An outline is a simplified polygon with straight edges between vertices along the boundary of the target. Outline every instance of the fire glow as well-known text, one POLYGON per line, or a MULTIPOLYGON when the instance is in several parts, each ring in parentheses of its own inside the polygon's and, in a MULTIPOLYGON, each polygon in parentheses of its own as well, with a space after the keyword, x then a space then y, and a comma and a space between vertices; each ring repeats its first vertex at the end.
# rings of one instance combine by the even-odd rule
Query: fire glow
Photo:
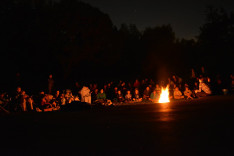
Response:
POLYGON ((170 102, 169 95, 169 91, 168 86, 164 89, 163 87, 161 90, 160 98, 159 99, 159 103, 165 103, 170 102))

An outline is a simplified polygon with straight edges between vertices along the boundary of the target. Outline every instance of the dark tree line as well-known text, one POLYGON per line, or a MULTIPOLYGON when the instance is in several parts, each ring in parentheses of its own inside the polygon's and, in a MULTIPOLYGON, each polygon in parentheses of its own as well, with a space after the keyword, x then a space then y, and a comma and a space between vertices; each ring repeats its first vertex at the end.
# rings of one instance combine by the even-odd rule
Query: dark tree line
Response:
POLYGON ((28 86, 46 84, 47 77, 51 72, 60 84, 67 85, 76 81, 97 81, 116 80, 125 78, 129 80, 137 78, 150 77, 154 79, 164 78, 168 76, 172 73, 177 73, 187 77, 191 68, 199 68, 203 66, 207 67, 211 72, 217 72, 225 75, 233 69, 234 31, 234 14, 225 12, 226 10, 210 8, 207 11, 207 20, 205 24, 201 26, 200 33, 196 40, 177 39, 175 33, 170 25, 165 25, 147 28, 141 33, 134 24, 127 25, 123 23, 119 29, 114 26, 108 15, 101 12, 100 10, 85 3, 74 0, 62 0, 58 3, 50 3, 50 1, 23 0, 14 0, 14 1, 2 0, 0 5, 1 31, 1 68, 2 66, 1 85, 14 86, 15 81, 24 80, 28 86), (17 78, 15 73, 19 73, 17 78))
POLYGON ((198 54, 202 57, 201 62, 204 63, 208 62, 206 66, 210 67, 213 72, 220 72, 220 74, 223 72, 233 71, 234 63, 233 65, 234 53, 234 12, 228 13, 223 9, 219 9, 211 7, 210 6, 207 10, 207 17, 206 22, 200 29, 200 33, 198 37, 198 42, 200 53, 198 54))

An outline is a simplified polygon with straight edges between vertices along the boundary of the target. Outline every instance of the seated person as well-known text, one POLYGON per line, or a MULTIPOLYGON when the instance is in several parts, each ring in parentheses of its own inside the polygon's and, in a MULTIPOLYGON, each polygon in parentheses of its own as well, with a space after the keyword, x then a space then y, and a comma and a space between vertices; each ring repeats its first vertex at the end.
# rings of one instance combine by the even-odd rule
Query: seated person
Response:
POLYGON ((118 87, 114 87, 113 92, 112 99, 110 99, 114 101, 112 102, 118 102, 118 87))
POLYGON ((20 106, 22 110, 23 111, 27 111, 27 101, 29 97, 26 93, 25 91, 21 91, 20 102, 20 106))
POLYGON ((53 97, 54 99, 54 101, 58 104, 56 105, 60 105, 60 91, 58 89, 53 97))
POLYGON ((122 82, 119 88, 121 90, 122 94, 125 94, 127 90, 126 83, 124 82, 122 82))
POLYGON ((161 95, 157 93, 155 89, 151 94, 149 100, 156 103, 157 102, 158 102, 160 96, 161 95))
POLYGON ((161 93, 161 89, 159 85, 160 84, 156 84, 156 88, 155 89, 158 94, 160 94, 161 93))
POLYGON ((101 89, 99 93, 97 95, 97 102, 100 103, 105 103, 106 99, 106 94, 105 94, 103 89, 101 89))
POLYGON ((184 93, 185 99, 193 99, 192 95, 192 91, 190 90, 188 86, 186 86, 185 89, 184 93))
POLYGON ((142 100, 142 98, 140 98, 139 90, 136 88, 134 92, 134 96, 133 101, 137 102, 141 102, 142 100))
POLYGON ((74 101, 74 97, 70 89, 67 89, 66 92, 65 96, 66 100, 66 103, 72 103, 70 102, 74 101))
POLYGON ((27 108, 28 106, 27 110, 29 111, 33 111, 34 109, 35 103, 32 96, 29 96, 27 100, 27 108))
POLYGON ((74 96, 74 101, 80 101, 79 96, 77 95, 74 96))
POLYGON ((183 99, 184 97, 178 87, 176 87, 174 91, 174 99, 183 99))
POLYGON ((66 101, 65 94, 62 93, 60 96, 60 104, 62 105, 66 105, 66 101))
POLYGON ((211 95, 212 91, 211 93, 210 87, 203 81, 203 78, 199 79, 199 90, 195 90, 195 93, 197 97, 201 97, 209 95, 211 95))
POLYGON ((91 93, 89 88, 84 85, 82 89, 81 89, 79 93, 81 94, 81 102, 85 102, 89 104, 91 104, 91 93))
POLYGON ((151 92, 149 87, 146 87, 146 88, 143 94, 143 98, 145 101, 149 100, 151 92))
POLYGON ((124 100, 124 98, 120 90, 118 90, 117 98, 117 102, 123 102, 124 100))
POLYGON ((10 101, 6 98, 5 97, 5 93, 1 93, 0 96, 0 112, 3 111, 7 113, 9 113, 8 110, 5 109, 5 107, 8 103, 10 101))
POLYGON ((93 101, 96 101, 97 100, 97 96, 99 93, 97 87, 94 91, 94 92, 91 93, 91 97, 93 101))
POLYGON ((35 107, 36 111, 41 112, 42 110, 43 109, 41 103, 42 105, 42 100, 45 96, 45 95, 44 91, 40 91, 38 95, 34 96, 35 107))
POLYGON ((42 110, 50 108, 52 108, 52 104, 49 102, 49 98, 47 94, 45 94, 44 97, 42 97, 40 105, 40 107, 42 110))
POLYGON ((52 107, 57 107, 57 104, 54 100, 53 95, 48 94, 46 97, 47 104, 48 103, 50 103, 52 107))
POLYGON ((131 90, 128 90, 125 96, 125 102, 131 102, 132 100, 132 95, 130 91, 131 90))
POLYGON ((45 106, 47 108, 44 108, 44 111, 48 111, 57 110, 61 107, 56 103, 57 102, 53 99, 56 99, 52 96, 54 95, 48 94, 47 94, 45 98, 46 101, 45 106))
POLYGON ((2 106, 7 104, 9 101, 6 97, 5 99, 5 93, 1 93, 0 96, 0 105, 2 105, 2 106))

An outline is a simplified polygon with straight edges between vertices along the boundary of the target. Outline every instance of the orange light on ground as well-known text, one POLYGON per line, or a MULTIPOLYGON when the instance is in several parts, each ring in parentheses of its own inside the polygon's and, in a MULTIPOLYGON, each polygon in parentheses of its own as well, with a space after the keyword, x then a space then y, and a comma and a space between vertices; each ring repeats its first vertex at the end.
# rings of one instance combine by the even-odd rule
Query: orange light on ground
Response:
POLYGON ((159 103, 165 103, 170 102, 169 96, 169 92, 168 85, 165 89, 163 88, 162 88, 159 100, 159 103))

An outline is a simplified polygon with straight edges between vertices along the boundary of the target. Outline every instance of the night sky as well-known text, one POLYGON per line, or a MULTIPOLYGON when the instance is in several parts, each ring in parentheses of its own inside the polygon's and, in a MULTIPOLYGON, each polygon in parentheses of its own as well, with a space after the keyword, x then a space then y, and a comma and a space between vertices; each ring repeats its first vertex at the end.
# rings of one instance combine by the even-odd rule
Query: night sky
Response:
POLYGON ((107 13, 110 17, 113 23, 118 27, 123 23, 130 24, 134 24, 142 31, 146 27, 150 27, 159 26, 163 24, 171 24, 176 34, 176 37, 189 39, 194 37, 198 35, 199 31, 199 27, 205 22, 205 14, 206 6, 222 7, 228 11, 234 10, 234 0, 81 0, 88 3, 95 7, 99 8, 102 12, 107 13))

